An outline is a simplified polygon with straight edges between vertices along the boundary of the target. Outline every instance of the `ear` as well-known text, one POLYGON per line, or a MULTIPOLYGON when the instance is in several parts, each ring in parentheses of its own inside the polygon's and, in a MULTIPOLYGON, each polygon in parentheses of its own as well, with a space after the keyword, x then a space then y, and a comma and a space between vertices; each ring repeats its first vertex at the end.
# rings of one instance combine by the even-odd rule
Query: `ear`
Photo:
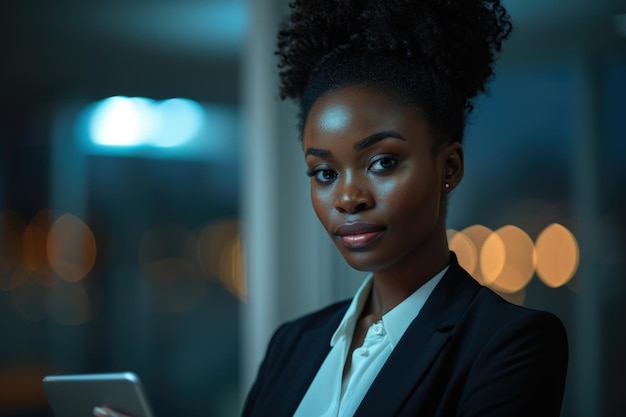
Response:
POLYGON ((464 151, 461 142, 454 142, 442 148, 440 155, 440 160, 442 163, 443 174, 441 187, 444 193, 448 193, 457 187, 463 178, 464 170, 464 151))

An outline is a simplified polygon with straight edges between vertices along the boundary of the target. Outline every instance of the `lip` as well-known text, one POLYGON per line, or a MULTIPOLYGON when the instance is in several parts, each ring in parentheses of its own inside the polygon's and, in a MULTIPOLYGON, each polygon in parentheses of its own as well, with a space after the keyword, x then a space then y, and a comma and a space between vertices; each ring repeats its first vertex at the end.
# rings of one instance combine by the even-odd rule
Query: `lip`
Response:
POLYGON ((379 238, 383 233, 385 229, 384 227, 366 223, 356 222, 358 223, 348 223, 344 224, 335 230, 335 234, 345 247, 352 249, 356 249, 366 247, 379 238))

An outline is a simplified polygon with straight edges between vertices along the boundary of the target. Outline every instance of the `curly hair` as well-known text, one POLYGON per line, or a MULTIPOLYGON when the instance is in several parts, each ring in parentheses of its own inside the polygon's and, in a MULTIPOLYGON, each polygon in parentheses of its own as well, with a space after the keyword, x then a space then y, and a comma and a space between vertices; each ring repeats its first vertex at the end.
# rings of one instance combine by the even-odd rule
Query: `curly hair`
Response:
POLYGON ((508 13, 498 0, 295 0, 289 5, 291 12, 279 29, 276 54, 279 58, 280 98, 298 100, 300 105, 300 126, 301 130, 311 105, 324 92, 351 84, 364 84, 396 93, 396 97, 421 108, 443 141, 462 140, 466 116, 474 110, 472 100, 484 91, 487 83, 493 75, 493 66, 503 42, 512 32, 512 24, 508 13))

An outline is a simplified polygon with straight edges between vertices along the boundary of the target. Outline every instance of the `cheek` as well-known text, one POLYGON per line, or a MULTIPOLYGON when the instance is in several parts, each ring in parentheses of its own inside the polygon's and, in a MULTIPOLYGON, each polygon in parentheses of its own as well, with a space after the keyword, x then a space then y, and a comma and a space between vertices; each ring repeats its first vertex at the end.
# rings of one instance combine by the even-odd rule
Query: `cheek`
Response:
POLYGON ((425 186, 421 181, 416 181, 414 176, 408 171, 401 175, 385 177, 373 182, 371 188, 377 202, 381 203, 387 206, 401 206, 406 204, 417 194, 422 194, 425 186))
POLYGON ((311 185, 310 197, 314 211, 321 223, 326 227, 325 221, 328 217, 329 210, 330 210, 328 201, 329 197, 329 193, 327 192, 325 193, 320 191, 315 185, 311 185))
POLYGON ((439 198, 437 192, 436 186, 432 178, 425 176, 418 180, 411 176, 382 182, 376 185, 377 201, 384 206, 386 211, 404 219, 405 216, 414 219, 430 214, 431 211, 437 212, 439 198))
POLYGON ((390 202, 396 199, 400 196, 405 195, 405 193, 409 191, 409 187, 407 187, 405 181, 394 179, 386 178, 381 181, 374 182, 372 187, 372 191, 375 196, 376 201, 383 202, 390 202))

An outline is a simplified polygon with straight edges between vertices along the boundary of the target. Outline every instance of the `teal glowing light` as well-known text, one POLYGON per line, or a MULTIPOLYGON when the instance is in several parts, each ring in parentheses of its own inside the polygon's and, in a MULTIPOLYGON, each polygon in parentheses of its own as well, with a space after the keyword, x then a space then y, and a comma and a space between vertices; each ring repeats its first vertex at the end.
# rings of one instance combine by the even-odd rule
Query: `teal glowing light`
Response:
POLYGON ((95 106, 89 122, 89 134, 94 144, 105 146, 133 146, 144 145, 162 147, 172 147, 182 145, 195 137, 200 130, 205 116, 202 107, 196 102, 186 99, 176 98, 158 102, 146 98, 117 96, 103 100, 95 106))
POLYGON ((172 147, 181 145, 191 140, 200 132, 206 116, 203 108, 197 103, 191 100, 178 98, 174 98, 156 104, 151 110, 151 138, 150 143, 155 146, 164 147, 172 147))
POLYGON ((84 151, 93 154, 105 154, 125 156, 142 156, 154 158, 178 158, 235 160, 237 156, 237 147, 239 132, 239 116, 235 109, 223 106, 201 104, 187 98, 173 98, 160 101, 139 97, 114 96, 89 105, 80 114, 76 124, 77 136, 84 151))
POLYGON ((151 105, 150 100, 139 98, 132 98, 116 96, 104 100, 95 106, 89 122, 89 134, 94 144, 105 146, 136 146, 141 144, 145 141, 149 125, 149 109, 151 105))

